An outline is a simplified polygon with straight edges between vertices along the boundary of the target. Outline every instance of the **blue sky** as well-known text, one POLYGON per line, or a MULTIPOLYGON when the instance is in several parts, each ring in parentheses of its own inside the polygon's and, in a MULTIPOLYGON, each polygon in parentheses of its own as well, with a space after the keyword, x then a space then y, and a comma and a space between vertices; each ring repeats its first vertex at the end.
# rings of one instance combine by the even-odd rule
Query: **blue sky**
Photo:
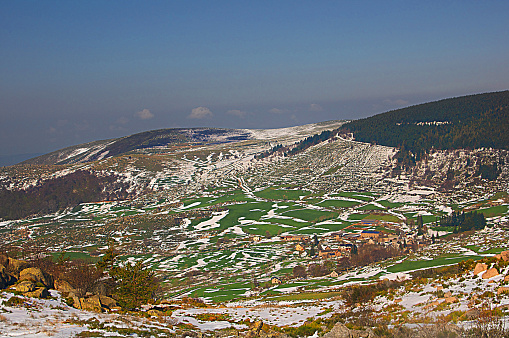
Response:
POLYGON ((414 104, 456 96, 509 89, 509 1, 136 1, 12 1, 0 1, 0 155, 47 152, 79 143, 122 136, 150 129, 201 126, 243 128, 274 128, 335 119, 355 119, 414 104))

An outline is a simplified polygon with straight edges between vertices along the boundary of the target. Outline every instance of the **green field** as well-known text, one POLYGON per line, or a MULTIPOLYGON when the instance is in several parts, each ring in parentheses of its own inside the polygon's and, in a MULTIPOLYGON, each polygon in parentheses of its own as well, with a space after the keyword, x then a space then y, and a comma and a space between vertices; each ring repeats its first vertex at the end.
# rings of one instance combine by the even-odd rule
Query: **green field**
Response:
POLYGON ((324 200, 321 202, 317 204, 324 207, 345 208, 349 208, 360 204, 360 202, 352 201, 342 200, 326 199, 328 200, 324 200))
POLYGON ((286 216, 293 217, 311 222, 317 222, 335 218, 339 215, 337 213, 318 210, 312 209, 298 209, 296 210, 291 210, 283 213, 282 215, 286 216))
POLYGON ((483 258, 482 256, 459 256, 455 255, 455 257, 442 257, 431 260, 423 260, 415 261, 405 260, 404 262, 396 264, 388 268, 387 271, 392 273, 410 271, 422 269, 442 266, 455 264, 461 261, 465 261, 471 259, 475 260, 479 260, 483 258))
POLYGON ((254 193, 258 197, 271 200, 300 200, 300 196, 307 196, 311 194, 311 191, 299 190, 292 190, 272 188, 267 188, 267 189, 254 193))

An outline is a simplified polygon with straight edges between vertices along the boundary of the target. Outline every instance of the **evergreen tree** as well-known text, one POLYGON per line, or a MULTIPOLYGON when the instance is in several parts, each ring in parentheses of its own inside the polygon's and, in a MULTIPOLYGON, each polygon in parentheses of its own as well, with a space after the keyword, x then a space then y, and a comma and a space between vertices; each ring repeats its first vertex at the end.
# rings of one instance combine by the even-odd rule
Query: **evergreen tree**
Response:
POLYGON ((318 246, 319 242, 319 241, 318 237, 315 233, 313 237, 313 242, 315 246, 318 246))
POLYGON ((110 270, 113 266, 115 260, 118 255, 114 247, 115 243, 113 239, 108 240, 108 248, 104 253, 100 261, 97 262, 96 265, 97 268, 102 271, 106 271, 110 270))
POLYGON ((123 267, 115 267, 110 270, 110 276, 116 281, 116 289, 114 293, 114 297, 123 308, 130 309, 135 309, 148 302, 153 299, 156 291, 159 287, 159 283, 155 275, 154 271, 144 268, 141 261, 138 261, 135 265, 128 263, 123 267))
POLYGON ((356 244, 353 244, 351 251, 351 255, 357 255, 358 253, 358 246, 357 248, 356 244))

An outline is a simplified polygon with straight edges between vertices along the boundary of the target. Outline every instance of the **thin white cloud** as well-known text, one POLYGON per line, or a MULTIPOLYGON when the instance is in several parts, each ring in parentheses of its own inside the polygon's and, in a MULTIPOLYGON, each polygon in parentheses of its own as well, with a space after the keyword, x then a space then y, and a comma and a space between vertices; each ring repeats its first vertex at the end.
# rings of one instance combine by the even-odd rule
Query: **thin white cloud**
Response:
POLYGON ((277 114, 282 114, 286 113, 286 110, 285 109, 273 108, 269 110, 270 113, 277 114))
POLYGON ((227 114, 239 117, 244 117, 248 114, 244 111, 238 110, 230 110, 226 112, 228 113, 227 114))
POLYGON ((195 119, 201 119, 214 116, 213 115, 213 114, 209 108, 205 107, 199 107, 192 109, 191 113, 188 117, 188 118, 195 119))
POLYGON ((316 112, 323 111, 322 105, 321 107, 319 104, 314 103, 309 105, 311 106, 309 107, 310 111, 316 112))
POLYGON ((151 110, 147 109, 143 109, 142 111, 139 111, 134 114, 138 117, 138 118, 143 120, 150 119, 154 117, 154 114, 149 111, 151 110))

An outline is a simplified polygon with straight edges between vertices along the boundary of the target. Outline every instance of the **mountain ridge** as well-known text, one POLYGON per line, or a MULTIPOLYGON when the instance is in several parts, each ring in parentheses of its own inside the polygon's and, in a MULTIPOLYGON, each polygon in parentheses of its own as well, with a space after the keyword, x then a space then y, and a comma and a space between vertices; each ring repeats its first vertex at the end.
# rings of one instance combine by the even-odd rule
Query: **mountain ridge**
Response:
POLYGON ((425 103, 383 113, 366 118, 349 122, 343 126, 342 131, 353 133, 355 140, 402 148, 419 155, 428 151, 433 148, 437 149, 484 148, 509 149, 509 91, 503 91, 463 96, 425 103))

